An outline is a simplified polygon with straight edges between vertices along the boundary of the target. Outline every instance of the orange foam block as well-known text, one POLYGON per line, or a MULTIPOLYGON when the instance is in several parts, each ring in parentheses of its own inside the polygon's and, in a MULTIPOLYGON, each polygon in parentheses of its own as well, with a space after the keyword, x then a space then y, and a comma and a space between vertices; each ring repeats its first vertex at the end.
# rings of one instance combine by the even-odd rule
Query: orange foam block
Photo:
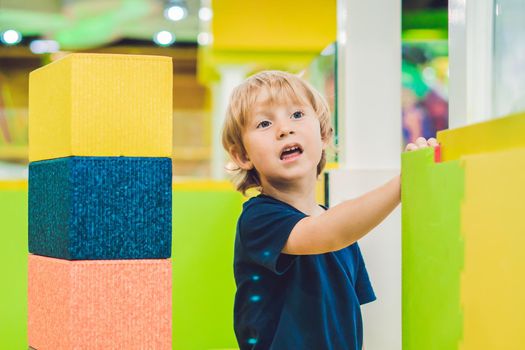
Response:
POLYGON ((33 255, 29 255, 28 264, 28 341, 30 346, 39 350, 82 349, 96 350, 101 349, 172 349, 172 272, 170 259, 154 260, 118 260, 70 261, 33 255))

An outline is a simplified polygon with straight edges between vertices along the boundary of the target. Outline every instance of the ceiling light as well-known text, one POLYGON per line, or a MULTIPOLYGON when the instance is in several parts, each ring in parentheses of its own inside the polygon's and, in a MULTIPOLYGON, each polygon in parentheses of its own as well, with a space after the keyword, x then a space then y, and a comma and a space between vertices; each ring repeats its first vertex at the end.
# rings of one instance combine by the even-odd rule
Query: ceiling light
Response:
POLYGON ((199 45, 204 46, 211 44, 212 40, 212 37, 210 33, 204 32, 202 32, 198 34, 197 41, 199 45))
POLYGON ((199 11, 199 19, 202 21, 208 21, 212 19, 213 14, 212 10, 208 7, 201 7, 199 11))
POLYGON ((8 45, 14 45, 19 43, 22 39, 22 35, 17 31, 11 29, 2 33, 1 40, 4 43, 8 45))
POLYGON ((187 10, 183 7, 179 5, 175 5, 166 9, 164 13, 165 17, 170 20, 175 21, 179 21, 185 18, 187 14, 187 10))
POLYGON ((59 45, 57 41, 51 40, 34 40, 30 43, 29 47, 32 52, 36 54, 51 53, 53 53, 59 51, 59 45))
POLYGON ((167 31, 161 31, 157 33, 156 33, 153 38, 154 42, 161 46, 168 46, 175 42, 176 38, 173 34, 167 31))

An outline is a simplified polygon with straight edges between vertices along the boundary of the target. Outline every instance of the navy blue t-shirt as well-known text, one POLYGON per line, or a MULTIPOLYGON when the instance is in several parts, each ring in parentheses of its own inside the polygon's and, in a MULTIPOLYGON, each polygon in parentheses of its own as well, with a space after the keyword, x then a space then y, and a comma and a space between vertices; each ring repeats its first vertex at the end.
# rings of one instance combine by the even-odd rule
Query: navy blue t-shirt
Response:
POLYGON ((287 203, 262 194, 245 202, 242 213, 238 221, 235 245, 234 271, 237 288, 234 311, 234 327, 240 350, 361 350, 363 337, 360 305, 376 300, 358 244, 354 244, 338 251, 315 255, 288 255, 281 252, 294 226, 307 215, 287 203))

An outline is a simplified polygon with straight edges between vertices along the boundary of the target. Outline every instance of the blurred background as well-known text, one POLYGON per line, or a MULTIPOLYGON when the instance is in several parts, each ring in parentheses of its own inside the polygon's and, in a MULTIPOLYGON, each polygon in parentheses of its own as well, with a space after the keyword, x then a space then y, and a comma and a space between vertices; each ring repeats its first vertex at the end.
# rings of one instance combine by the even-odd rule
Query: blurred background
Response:
MULTIPOLYGON (((0 0, 0 349, 27 349, 28 82, 30 72, 74 52, 169 56, 173 61, 173 229, 172 252, 173 282, 173 348, 180 350, 237 349, 232 323, 235 286, 232 270, 233 244, 237 219, 246 198, 234 190, 225 171, 226 157, 220 139, 225 110, 231 90, 251 74, 267 69, 286 70, 304 77, 324 95, 331 106, 335 148, 329 152, 326 172, 319 178, 317 201, 331 206, 366 192, 400 173, 400 154, 406 145, 421 136, 428 138, 445 129, 458 129, 459 141, 447 150, 479 146, 481 154, 489 150, 483 147, 505 147, 514 142, 523 144, 523 114, 494 123, 483 133, 462 137, 463 126, 525 112, 525 20, 524 0, 281 0, 252 1, 225 0, 0 0)), ((367 350, 401 350, 407 326, 417 326, 411 335, 425 337, 436 349, 435 334, 445 338, 451 333, 441 328, 432 329, 434 314, 423 320, 417 313, 413 319, 402 318, 401 300, 413 300, 401 283, 407 272, 402 270, 402 231, 412 223, 400 214, 400 207, 359 242, 379 300, 363 307, 364 338, 367 350)), ((487 205, 487 215, 472 210, 471 221, 492 231, 482 220, 491 219, 496 209, 514 214, 507 227, 519 228, 522 198, 510 187, 499 205, 488 195, 479 198, 477 193, 453 189, 464 179, 459 162, 451 161, 439 171, 458 168, 457 174, 442 173, 444 182, 435 182, 432 174, 416 174, 417 179, 427 178, 439 208, 418 205, 419 199, 411 203, 424 215, 411 215, 410 221, 420 220, 433 230, 447 220, 460 219, 460 207, 470 195, 470 204, 487 205), (447 191, 454 192, 454 201, 447 200, 447 191)), ((451 258, 450 247, 458 244, 462 226, 457 220, 457 233, 444 228, 451 241, 443 241, 441 232, 433 237, 443 245, 443 252, 427 241, 429 249, 409 252, 425 261, 435 250, 451 258)), ((470 175, 479 176, 480 193, 489 187, 496 193, 499 187, 484 184, 506 184, 507 174, 471 170, 470 175)), ((493 321, 521 336, 521 323, 493 317, 493 321)), ((429 301, 438 310, 447 299, 434 300, 426 294, 414 308, 417 312, 429 301)), ((517 264, 504 275, 523 284, 517 264)), ((423 281, 434 292, 435 275, 425 271, 423 281)), ((513 298, 507 298, 509 313, 521 318, 513 298)), ((432 235, 425 229, 413 236, 426 240, 432 235)), ((453 268, 453 262, 436 260, 440 268, 453 268)), ((505 220, 495 219, 502 234, 506 234, 505 220)), ((492 333, 498 341, 508 340, 507 333, 492 333)), ((511 265, 488 259, 493 268, 511 265)), ((492 249, 494 232, 490 231, 486 245, 492 249)), ((485 287, 485 269, 480 269, 480 282, 485 287)), ((507 171, 517 178, 521 172, 517 167, 507 171)), ((476 291, 482 306, 487 293, 476 291)), ((498 288, 504 284, 493 283, 501 294, 512 288, 498 288)), ((456 327, 453 336, 459 338, 463 328, 456 327)), ((444 317, 444 325, 458 326, 444 317)), ((423 265, 410 266, 421 273, 423 265)), ((464 317, 451 308, 456 318, 464 317)), ((421 192, 427 204, 428 192, 421 192)), ((421 284, 410 284, 414 291, 421 284)), ((417 345, 415 349, 431 348, 417 345)))
MULTIPOLYGON (((195 0, 33 0, 28 1, 0 0, 0 179, 27 179, 27 150, 28 82, 29 72, 72 52, 147 54, 170 56, 173 60, 173 141, 173 171, 175 177, 209 179, 224 179, 224 155, 218 141, 218 136, 229 85, 239 82, 246 76, 263 69, 283 69, 301 74, 326 96, 332 108, 334 128, 338 135, 338 122, 336 106, 337 84, 336 3, 331 1, 321 3, 289 1, 289 5, 271 1, 260 4, 229 0, 211 2, 195 0)), ((448 83, 447 0, 404 0, 403 5, 402 30, 402 111, 404 144, 422 136, 428 138, 448 126, 448 83)), ((331 154, 328 161, 337 162, 337 154, 331 154)), ((362 67, 373 74, 375 67, 362 67)))
MULTIPOLYGON (((26 349, 27 289, 27 225, 28 81, 30 72, 73 52, 159 55, 171 57, 173 64, 173 349, 225 349, 236 348, 232 324, 233 295, 235 291, 232 270, 233 241, 236 221, 244 199, 229 183, 224 168, 227 158, 220 142, 221 127, 230 90, 250 75, 263 69, 280 69, 299 74, 313 84, 327 99, 331 107, 336 149, 341 146, 345 133, 339 106, 341 80, 341 41, 337 39, 338 5, 336 1, 290 0, 246 1, 231 0, 0 0, 0 282, 0 349, 26 349)), ((448 32, 448 2, 444 0, 403 0, 402 6, 400 46, 397 51, 400 58, 399 110, 391 113, 401 127, 387 131, 399 136, 401 148, 394 150, 396 159, 406 143, 414 141, 418 136, 433 137, 437 131, 448 128, 449 95, 448 32)), ((382 67, 371 63, 356 68, 375 81, 382 67)), ((333 151, 328 156, 328 169, 336 169, 341 161, 341 155, 333 151)), ((362 114, 374 113, 373 104, 382 104, 382 86, 377 84, 377 99, 362 114)), ((320 203, 328 201, 323 177, 319 185, 318 198, 320 203)), ((371 62, 378 62, 388 57, 371 57, 371 62)), ((383 7, 377 7, 376 17, 382 15, 383 7)), ((395 339, 399 339, 400 331, 393 329, 395 339)), ((382 131, 383 124, 376 124, 376 131, 382 131)), ((511 84, 502 76, 500 84, 511 84)))

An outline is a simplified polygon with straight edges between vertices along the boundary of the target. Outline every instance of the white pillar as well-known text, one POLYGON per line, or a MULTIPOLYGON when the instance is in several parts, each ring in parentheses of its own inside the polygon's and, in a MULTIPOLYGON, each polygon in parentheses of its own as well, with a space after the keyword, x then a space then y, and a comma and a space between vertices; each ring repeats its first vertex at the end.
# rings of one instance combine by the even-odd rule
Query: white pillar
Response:
POLYGON ((213 179, 222 179, 226 178, 225 165, 227 158, 226 152, 223 150, 222 141, 222 128, 229 99, 231 93, 235 87, 244 81, 247 72, 247 68, 243 66, 233 65, 226 65, 218 67, 220 80, 212 85, 212 99, 213 103, 212 126, 212 152, 211 171, 213 179))
POLYGON ((352 169, 389 168, 399 168, 400 162, 399 151, 402 145, 401 112, 401 5, 400 0, 340 0, 338 10, 339 24, 338 37, 339 51, 338 49, 339 86, 338 97, 341 127, 342 148, 341 161, 344 166, 352 169))
POLYGON ((449 0, 449 7, 449 128, 456 128, 489 119, 493 117, 492 106, 492 76, 493 36, 493 16, 494 0, 449 0))
MULTIPOLYGON (((345 199, 357 196, 385 182, 399 172, 402 147, 401 98, 401 0, 338 0, 338 102, 341 169, 329 174, 329 193, 331 206, 345 199)), ((401 350, 401 229, 400 208, 397 208, 383 223, 359 241, 378 300, 363 307, 364 331, 364 345, 367 350, 401 350)))

